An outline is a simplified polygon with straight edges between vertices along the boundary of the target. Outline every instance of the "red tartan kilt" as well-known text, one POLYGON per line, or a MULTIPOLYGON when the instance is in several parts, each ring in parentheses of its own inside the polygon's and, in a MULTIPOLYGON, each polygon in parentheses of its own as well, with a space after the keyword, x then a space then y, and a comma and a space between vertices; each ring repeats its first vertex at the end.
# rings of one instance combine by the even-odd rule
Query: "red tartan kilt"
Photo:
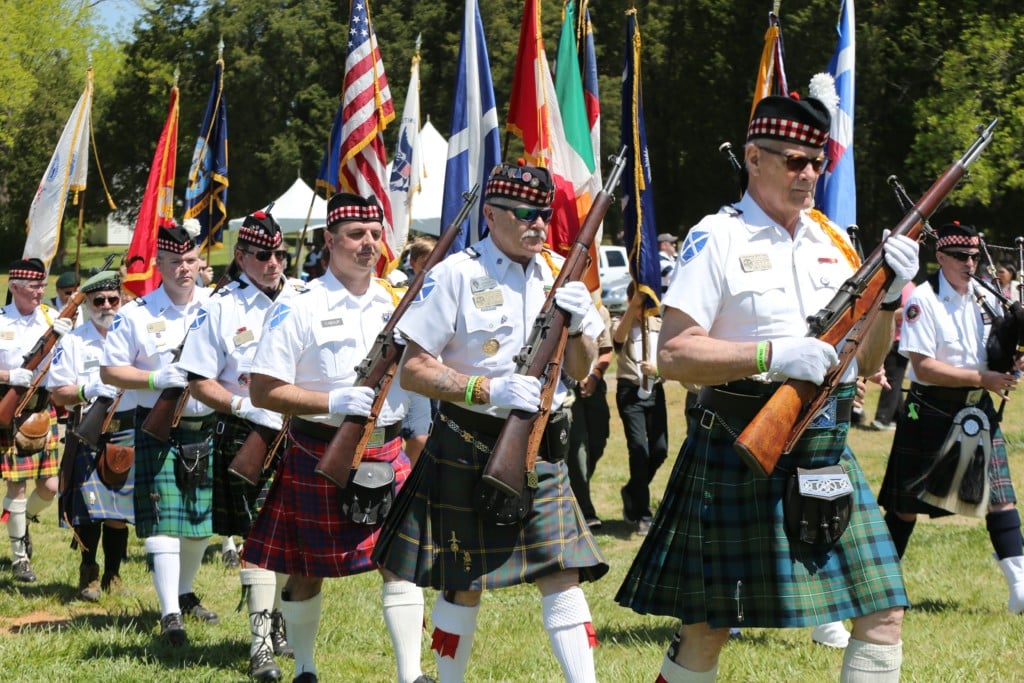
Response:
MULTIPOLYGON (((327 443, 291 431, 290 442, 264 504, 244 545, 243 559, 264 568, 285 574, 325 578, 351 575, 379 568, 370 556, 382 527, 353 524, 342 517, 338 501, 339 488, 313 471, 327 443)), ((402 440, 397 438, 383 446, 366 450, 363 460, 391 462, 395 470, 396 486, 400 488, 411 472, 410 462, 402 449, 402 440)))

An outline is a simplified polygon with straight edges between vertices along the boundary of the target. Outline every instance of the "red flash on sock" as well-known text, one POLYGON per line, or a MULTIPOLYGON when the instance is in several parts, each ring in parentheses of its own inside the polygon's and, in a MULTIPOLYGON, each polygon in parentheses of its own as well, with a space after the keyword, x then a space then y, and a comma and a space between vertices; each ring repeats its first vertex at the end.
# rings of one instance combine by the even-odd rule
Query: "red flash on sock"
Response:
POLYGON ((656 683, 668 683, 666 679, 660 673, 655 682, 656 683))
POLYGON ((2 515, 1 513, 0 515, 0 523, 7 523, 8 520, 10 515, 9 511, 7 509, 3 509, 2 515))
POLYGON ((459 643, 460 635, 446 632, 437 627, 435 627, 432 637, 431 649, 438 653, 442 657, 448 657, 454 659, 459 643))
POLYGON ((595 629, 592 622, 585 622, 584 625, 587 634, 589 647, 593 649, 599 645, 599 643, 595 629))

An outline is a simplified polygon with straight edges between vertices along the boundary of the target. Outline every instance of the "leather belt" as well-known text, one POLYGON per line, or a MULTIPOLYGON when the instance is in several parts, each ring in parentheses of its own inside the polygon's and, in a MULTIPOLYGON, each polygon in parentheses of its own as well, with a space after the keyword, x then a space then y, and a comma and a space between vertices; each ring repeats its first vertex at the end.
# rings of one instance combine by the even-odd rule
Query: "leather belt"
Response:
MULTIPOLYGON (((337 430, 337 426, 308 420, 297 417, 293 417, 290 422, 290 429, 299 434, 325 443, 331 441, 337 430)), ((401 435, 402 422, 398 422, 390 425, 375 428, 368 442, 367 447, 380 447, 401 435)))
MULTIPOLYGON (((490 444, 483 443, 473 438, 474 433, 494 439, 498 437, 506 420, 504 419, 464 409, 454 404, 441 402, 438 413, 438 419, 443 420, 450 429, 468 442, 472 442, 476 448, 489 453, 491 449, 490 444)), ((555 464, 565 459, 568 446, 570 411, 563 409, 551 412, 538 453, 538 458, 555 464)))
POLYGON ((217 421, 217 416, 215 412, 209 415, 197 417, 183 418, 180 419, 176 429, 186 431, 200 431, 204 429, 211 429, 217 421))
POLYGON ((969 387, 962 387, 958 388, 927 385, 912 382, 910 391, 926 401, 953 403, 961 405, 973 405, 978 403, 986 393, 983 388, 969 387))
MULTIPOLYGON (((746 425, 760 410, 771 397, 771 393, 760 395, 752 395, 730 391, 732 384, 723 386, 703 387, 698 394, 697 400, 698 408, 713 411, 722 419, 727 419, 732 426, 746 425)), ((836 399, 836 423, 849 422, 852 414, 853 397, 836 399)), ((768 388, 774 385, 763 385, 768 388)))
MULTIPOLYGON (((505 419, 465 409, 455 404, 442 402, 439 409, 462 427, 471 431, 495 438, 500 434, 502 428, 506 421, 505 419)), ((557 425, 569 416, 569 411, 561 409, 551 412, 548 421, 548 428, 557 425)))
POLYGON ((133 429, 136 423, 135 418, 135 409, 115 412, 109 423, 108 432, 115 432, 133 429))

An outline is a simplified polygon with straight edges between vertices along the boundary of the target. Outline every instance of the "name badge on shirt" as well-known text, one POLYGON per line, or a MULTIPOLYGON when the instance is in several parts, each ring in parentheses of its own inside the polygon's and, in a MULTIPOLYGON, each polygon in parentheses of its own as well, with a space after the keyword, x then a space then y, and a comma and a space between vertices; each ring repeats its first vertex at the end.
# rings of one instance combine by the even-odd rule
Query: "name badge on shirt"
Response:
POLYGON ((83 371, 88 372, 94 370, 100 367, 99 359, 92 359, 84 361, 83 366, 83 371))
POLYGON ((12 330, 4 330, 0 335, 0 339, 8 341, 15 339, 15 332, 12 330))
POLYGON ((166 325, 165 321, 162 320, 158 321, 152 322, 147 325, 147 331, 152 334, 156 333, 160 333, 166 331, 166 325))
POLYGON ((771 263, 768 254, 753 254, 740 257, 741 270, 748 273, 751 272, 766 271, 771 269, 771 263))
POLYGON ((503 304, 503 296, 500 289, 494 289, 473 294, 473 302, 476 308, 483 310, 492 310, 499 307, 503 304))
POLYGON ((337 327, 343 325, 343 319, 339 317, 337 318, 326 319, 321 321, 321 327, 326 328, 337 327))
POLYGON ((498 283, 493 277, 483 276, 484 277, 474 278, 470 281, 470 286, 471 292, 475 294, 479 292, 496 288, 498 283))
POLYGON ((232 340, 235 346, 240 346, 254 340, 254 334, 252 330, 243 329, 234 336, 232 340))

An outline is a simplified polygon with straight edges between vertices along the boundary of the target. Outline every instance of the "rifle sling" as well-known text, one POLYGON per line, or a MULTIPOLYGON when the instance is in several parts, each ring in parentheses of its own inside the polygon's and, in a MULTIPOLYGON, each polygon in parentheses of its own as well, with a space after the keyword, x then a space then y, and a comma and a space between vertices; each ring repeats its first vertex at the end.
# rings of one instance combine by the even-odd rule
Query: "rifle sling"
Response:
MULTIPOLYGON (((778 383, 771 384, 755 383, 751 381, 742 381, 719 386, 702 387, 697 398, 697 418, 701 417, 702 409, 714 412, 720 420, 724 421, 733 429, 739 432, 753 419, 778 387, 778 383)), ((853 401, 852 397, 838 399, 836 403, 836 422, 849 422, 851 418, 853 401)))

